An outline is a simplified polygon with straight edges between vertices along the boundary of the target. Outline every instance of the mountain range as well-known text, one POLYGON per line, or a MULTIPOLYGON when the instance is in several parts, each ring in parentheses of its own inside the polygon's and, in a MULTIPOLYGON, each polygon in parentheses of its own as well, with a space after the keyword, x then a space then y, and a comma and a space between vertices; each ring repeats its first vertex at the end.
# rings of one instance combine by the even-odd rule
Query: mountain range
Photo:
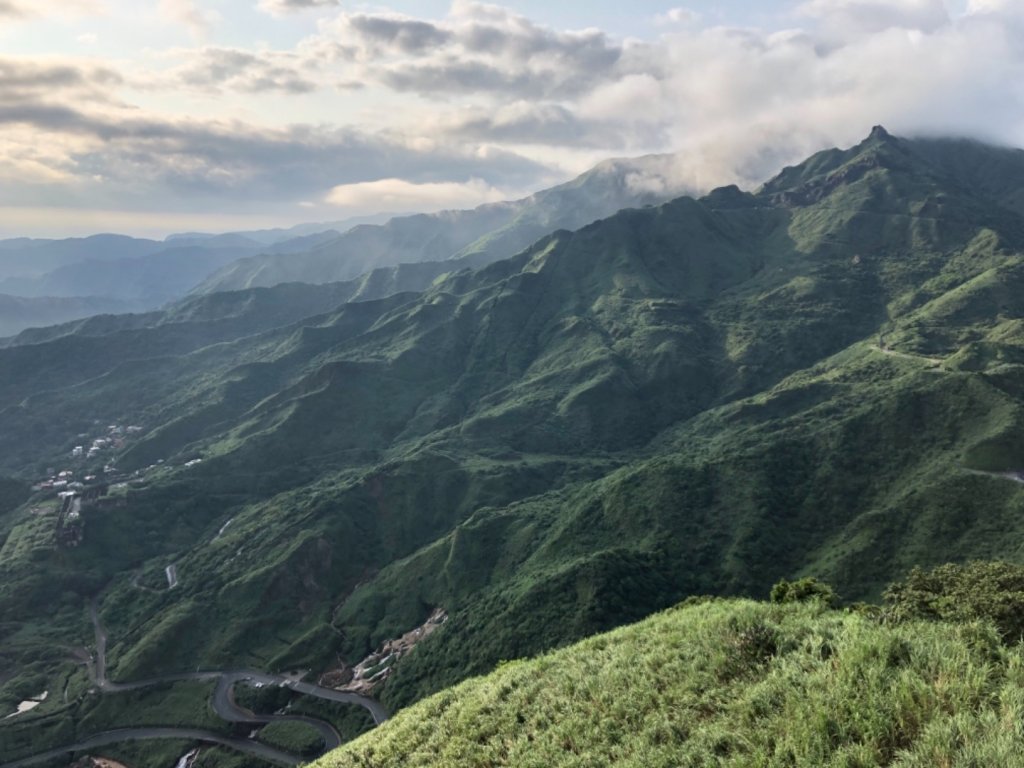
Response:
POLYGON ((116 299, 95 297, 56 298, 52 297, 30 298, 0 294, 0 338, 13 336, 28 328, 37 327, 46 327, 96 315, 126 313, 133 309, 133 305, 116 299))
POLYGON ((351 280, 375 269, 428 262, 460 261, 464 266, 480 266, 515 254, 556 229, 576 229, 624 208, 660 203, 683 191, 672 173, 678 158, 671 155, 653 155, 639 158, 608 160, 569 182, 516 201, 482 205, 474 209, 397 217, 380 226, 356 226, 341 236, 297 257, 262 255, 240 260, 217 272, 196 289, 200 292, 220 291, 293 282, 320 283, 351 280))
POLYGON ((680 190, 671 183, 674 156, 651 156, 637 159, 608 161, 570 182, 522 200, 481 206, 477 209, 394 217, 382 215, 280 229, 209 235, 195 232, 172 235, 162 242, 112 235, 56 240, 17 239, 0 241, 0 294, 10 307, 19 306, 25 314, 4 313, 0 334, 10 336, 30 327, 43 327, 98 314, 149 311, 192 293, 202 294, 245 287, 271 286, 284 282, 324 283, 340 280, 354 281, 352 298, 379 298, 401 290, 423 290, 442 274, 508 257, 554 229, 579 227, 626 207, 663 202, 680 190))
POLYGON ((96 318, 21 334, 0 347, 0 468, 12 499, 0 517, 0 702, 16 703, 32 689, 85 678, 65 649, 89 643, 86 602, 94 597, 110 636, 110 675, 125 681, 199 667, 343 671, 442 612, 448 619, 408 655, 391 661, 375 694, 398 709, 507 660, 531 656, 652 614, 695 594, 760 595, 778 578, 810 573, 829 579, 848 599, 870 599, 912 566, 973 557, 1020 558, 1024 430, 1024 152, 959 140, 902 139, 877 128, 860 145, 817 154, 750 193, 731 187, 620 212, 570 229, 537 232, 577 207, 567 188, 522 204, 513 218, 502 206, 454 217, 434 251, 420 228, 415 250, 391 250, 411 224, 398 219, 374 232, 382 250, 355 248, 369 237, 358 227, 310 255, 242 260, 184 301, 148 314, 96 318), (115 464, 111 503, 86 516, 81 545, 71 549, 54 541, 54 513, 42 494, 23 504, 27 485, 61 469, 97 476, 115 464), (358 271, 382 265, 380 253, 447 264, 406 283, 402 269, 359 278, 358 271), (107 434, 108 426, 137 429, 93 459, 71 459, 73 448, 107 434), (177 582, 168 590, 164 571, 173 564, 177 582))

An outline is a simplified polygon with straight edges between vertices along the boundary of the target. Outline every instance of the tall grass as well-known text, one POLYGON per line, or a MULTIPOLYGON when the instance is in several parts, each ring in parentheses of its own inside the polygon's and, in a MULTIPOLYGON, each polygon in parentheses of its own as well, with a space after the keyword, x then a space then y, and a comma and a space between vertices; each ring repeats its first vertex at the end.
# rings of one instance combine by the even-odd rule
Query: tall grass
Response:
POLYGON ((769 605, 743 601, 718 601, 674 610, 531 661, 503 664, 493 673, 441 693, 399 714, 393 721, 321 760, 319 768, 448 766, 465 768, 579 766, 635 766, 639 768, 718 766, 857 767, 1024 766, 1024 658, 1020 650, 1004 648, 996 631, 985 624, 912 623, 886 627, 859 615, 829 610, 820 605, 769 605))

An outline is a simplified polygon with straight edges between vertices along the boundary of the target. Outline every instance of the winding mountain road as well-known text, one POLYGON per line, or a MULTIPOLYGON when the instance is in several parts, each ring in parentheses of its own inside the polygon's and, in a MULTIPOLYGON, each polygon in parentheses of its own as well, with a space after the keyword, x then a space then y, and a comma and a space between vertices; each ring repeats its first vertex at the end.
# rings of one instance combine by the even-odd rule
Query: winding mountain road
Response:
MULTIPOLYGON (((362 707, 368 711, 376 724, 381 724, 390 716, 388 710, 375 699, 357 694, 338 691, 305 682, 293 680, 287 677, 248 669, 201 672, 159 677, 130 683, 114 683, 106 678, 106 652, 108 636, 99 620, 97 601, 91 601, 90 614, 94 628, 96 651, 94 662, 90 666, 90 673, 96 686, 103 692, 112 693, 138 690, 169 682, 219 680, 218 691, 224 685, 228 691, 238 682, 248 682, 286 687, 298 693, 340 703, 351 704, 362 707)), ((252 722, 248 720, 234 720, 224 715, 242 712, 232 704, 222 711, 217 708, 217 697, 215 693, 214 707, 218 715, 230 722, 252 722)))
MULTIPOLYGON (((90 602, 90 614, 94 628, 96 652, 88 663, 89 674, 96 688, 105 695, 140 690, 162 684, 186 681, 216 681, 217 685, 211 698, 211 704, 216 715, 228 723, 261 726, 274 722, 302 722, 317 730, 323 739, 325 753, 343 744, 340 735, 329 723, 314 718, 289 715, 257 715, 238 706, 233 699, 234 685, 245 682, 285 687, 301 694, 330 701, 364 707, 378 725, 388 719, 389 713, 383 705, 369 697, 335 690, 281 676, 253 670, 227 670, 189 673, 165 676, 127 683, 116 683, 109 680, 106 673, 106 655, 108 636, 100 621, 97 599, 90 602)), ((143 727, 117 729, 94 735, 79 742, 3 764, 0 768, 23 768, 69 754, 121 742, 162 739, 180 739, 220 745, 281 765, 294 766, 305 759, 246 738, 235 738, 199 729, 179 728, 143 727)))

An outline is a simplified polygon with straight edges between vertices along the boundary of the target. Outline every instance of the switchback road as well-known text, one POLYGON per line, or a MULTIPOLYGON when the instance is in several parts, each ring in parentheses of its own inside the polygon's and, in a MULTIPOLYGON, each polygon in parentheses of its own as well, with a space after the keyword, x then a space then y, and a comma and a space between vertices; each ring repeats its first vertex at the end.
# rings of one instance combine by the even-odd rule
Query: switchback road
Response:
MULTIPOLYGON (((127 683, 116 683, 107 679, 106 658, 108 636, 100 621, 97 599, 90 603, 90 613, 94 629, 96 650, 88 666, 91 679, 101 693, 111 695, 124 692, 141 690, 162 684, 184 681, 217 681, 211 704, 217 716, 229 723, 259 726, 278 721, 303 722, 317 730, 324 740, 324 750, 329 751, 341 745, 341 737, 329 723, 313 718, 285 715, 257 715, 239 707, 234 701, 233 691, 236 684, 244 682, 285 687, 297 693, 335 702, 356 705, 367 710, 378 725, 390 717, 387 709, 374 699, 357 694, 342 692, 278 675, 252 670, 220 670, 171 675, 127 683)), ((121 742, 160 739, 177 739, 221 745, 280 765, 293 766, 305 760, 248 738, 236 738, 197 729, 152 727, 118 729, 96 734, 76 743, 2 764, 1 768, 22 768, 55 759, 74 752, 81 752, 121 742)))

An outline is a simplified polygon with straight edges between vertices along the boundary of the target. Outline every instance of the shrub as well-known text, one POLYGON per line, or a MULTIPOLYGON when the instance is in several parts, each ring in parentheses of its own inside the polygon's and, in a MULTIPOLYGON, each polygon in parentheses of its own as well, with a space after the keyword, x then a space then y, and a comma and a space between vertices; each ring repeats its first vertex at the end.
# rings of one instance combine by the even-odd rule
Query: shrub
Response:
POLYGON ((928 571, 917 568, 913 569, 904 581, 891 584, 883 595, 887 603, 885 618, 894 621, 917 619, 928 619, 953 622, 991 621, 1007 643, 1019 643, 1024 635, 1024 566, 998 561, 975 561, 965 564, 945 564, 928 571))
POLYGON ((776 583, 772 588, 770 594, 770 602, 780 604, 806 602, 814 600, 818 600, 829 606, 833 606, 839 601, 839 597, 831 586, 812 577, 806 577, 793 582, 783 579, 776 583))

